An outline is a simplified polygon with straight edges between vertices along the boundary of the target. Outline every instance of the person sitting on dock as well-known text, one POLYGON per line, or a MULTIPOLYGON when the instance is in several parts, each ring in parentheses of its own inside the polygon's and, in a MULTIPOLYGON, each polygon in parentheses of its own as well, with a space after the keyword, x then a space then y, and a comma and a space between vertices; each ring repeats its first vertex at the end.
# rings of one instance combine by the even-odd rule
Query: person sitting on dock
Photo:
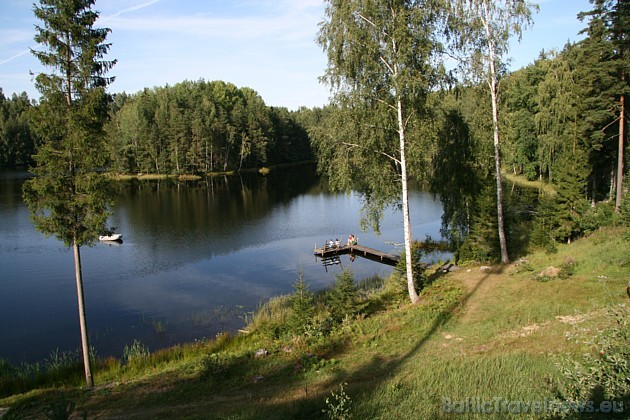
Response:
POLYGON ((338 238, 335 240, 335 244, 336 248, 340 248, 340 242, 338 238))
POLYGON ((356 237, 352 234, 350 234, 348 238, 347 243, 348 246, 357 245, 357 241, 356 237))
POLYGON ((334 242, 331 238, 328 243, 330 249, 332 249, 334 246, 334 242))

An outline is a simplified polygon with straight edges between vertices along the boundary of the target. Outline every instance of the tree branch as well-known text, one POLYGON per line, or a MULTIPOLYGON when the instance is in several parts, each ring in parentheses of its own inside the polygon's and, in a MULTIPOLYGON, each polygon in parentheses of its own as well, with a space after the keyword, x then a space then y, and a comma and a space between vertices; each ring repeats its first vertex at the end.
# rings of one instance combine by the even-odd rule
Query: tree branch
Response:
MULTIPOLYGON (((381 151, 376 151, 376 153, 383 155, 400 165, 400 160, 393 156, 385 152, 381 151)), ((342 146, 343 145, 351 147, 360 148, 366 150, 367 150, 367 148, 363 146, 353 143, 342 142, 342 146)))
MULTIPOLYGON (((357 11, 356 14, 359 18, 374 28, 378 30, 379 29, 376 24, 369 19, 360 12, 357 11)), ((384 59, 383 55, 379 56, 380 61, 387 67, 391 74, 394 74, 394 71, 390 64, 384 59)), ((381 31, 385 38, 391 38, 387 32, 388 31, 382 30, 381 31)), ((391 41, 394 42, 394 40, 391 41)))

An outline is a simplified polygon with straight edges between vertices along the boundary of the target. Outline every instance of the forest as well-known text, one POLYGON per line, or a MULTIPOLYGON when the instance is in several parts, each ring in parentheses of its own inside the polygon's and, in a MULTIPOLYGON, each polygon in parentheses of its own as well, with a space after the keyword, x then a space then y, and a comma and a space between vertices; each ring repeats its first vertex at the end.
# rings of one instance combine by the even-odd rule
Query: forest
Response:
MULTIPOLYGON (((498 100, 500 118, 502 171, 545 184, 550 188, 536 198, 536 206, 522 211, 528 221, 532 241, 544 247, 559 241, 570 241, 613 217, 614 210, 628 218, 627 188, 624 160, 627 155, 625 96, 628 92, 628 3, 597 1, 592 10, 578 16, 584 23, 583 40, 567 43, 561 51, 542 51, 537 59, 527 67, 511 72, 501 69, 498 74, 500 85, 498 100)), ((343 116, 348 110, 338 101, 322 108, 301 108, 297 111, 267 106, 255 90, 226 82, 198 80, 131 93, 112 94, 106 128, 107 171, 118 173, 205 174, 317 159, 321 165, 330 164, 330 138, 359 136, 364 130, 343 116)), ((494 193, 491 108, 487 85, 482 81, 459 82, 444 73, 441 87, 428 93, 423 123, 409 126, 408 166, 410 178, 440 197, 444 205, 444 233, 461 251, 463 256, 480 260, 492 259, 497 255, 496 212, 491 199, 494 193)), ((0 167, 29 167, 39 144, 30 116, 39 105, 24 94, 5 97, 0 90, 0 167)), ((507 235, 513 242, 520 231, 508 222, 507 235)), ((361 190, 360 180, 349 177, 353 188, 361 190)))
MULTIPOLYGON (((232 84, 220 81, 208 82, 201 80, 194 82, 185 81, 172 86, 158 87, 133 94, 122 93, 112 95, 109 120, 105 126, 107 136, 108 170, 119 173, 182 174, 198 174, 229 171, 313 159, 306 130, 298 121, 296 113, 283 108, 267 106, 256 92, 248 88, 239 88, 232 84)), ((39 142, 29 121, 29 110, 37 106, 25 93, 7 98, 0 92, 0 166, 16 167, 30 165, 39 142)))

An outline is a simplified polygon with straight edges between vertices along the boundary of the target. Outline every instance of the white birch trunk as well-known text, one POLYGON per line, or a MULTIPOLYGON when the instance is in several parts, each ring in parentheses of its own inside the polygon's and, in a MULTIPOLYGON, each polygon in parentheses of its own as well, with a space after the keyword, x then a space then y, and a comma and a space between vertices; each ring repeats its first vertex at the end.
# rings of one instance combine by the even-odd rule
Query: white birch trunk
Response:
POLYGON ((497 192, 497 212, 498 230, 501 254, 501 263, 509 263, 509 259, 505 234, 504 223, 502 200, 503 195, 502 188, 501 161, 498 111, 497 78, 495 64, 494 47, 488 22, 484 15, 488 13, 485 11, 479 15, 485 27, 488 42, 489 62, 489 70, 490 72, 488 82, 491 94, 493 119, 493 137, 495 156, 495 172, 497 192))
POLYGON ((397 97, 397 113, 399 130, 400 148, 401 181, 402 185, 402 201, 404 229, 404 236, 406 260, 406 268, 408 291, 411 302, 415 304, 420 300, 415 290, 413 272, 412 249, 412 236, 409 211, 408 188, 405 147, 406 142, 405 137, 405 130, 402 109, 402 101, 397 97))

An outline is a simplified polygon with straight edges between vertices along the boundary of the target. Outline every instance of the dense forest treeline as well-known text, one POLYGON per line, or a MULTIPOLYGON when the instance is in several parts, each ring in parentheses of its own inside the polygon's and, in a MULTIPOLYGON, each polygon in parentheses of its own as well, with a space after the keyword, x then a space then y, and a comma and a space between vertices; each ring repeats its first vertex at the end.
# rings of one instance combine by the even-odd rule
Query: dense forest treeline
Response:
MULTIPOLYGON (((129 173, 187 174, 223 171, 308 160, 313 158, 305 128, 296 120, 296 113, 281 107, 269 107, 254 90, 219 81, 208 82, 201 80, 194 82, 186 81, 175 85, 144 90, 134 94, 119 93, 113 96, 109 121, 105 128, 108 134, 109 169, 116 172, 129 173)), ((0 166, 22 166, 30 164, 38 143, 36 137, 29 128, 29 110, 37 105, 25 93, 7 98, 0 94, 0 166)))
POLYGON ((182 173, 205 173, 231 170, 312 159, 308 137, 304 128, 297 122, 293 113, 284 108, 268 107, 254 90, 247 88, 238 88, 233 84, 220 81, 207 82, 203 81, 193 82, 186 81, 175 85, 145 90, 133 95, 120 94, 115 96, 111 120, 108 126, 111 169, 119 172, 182 173))

